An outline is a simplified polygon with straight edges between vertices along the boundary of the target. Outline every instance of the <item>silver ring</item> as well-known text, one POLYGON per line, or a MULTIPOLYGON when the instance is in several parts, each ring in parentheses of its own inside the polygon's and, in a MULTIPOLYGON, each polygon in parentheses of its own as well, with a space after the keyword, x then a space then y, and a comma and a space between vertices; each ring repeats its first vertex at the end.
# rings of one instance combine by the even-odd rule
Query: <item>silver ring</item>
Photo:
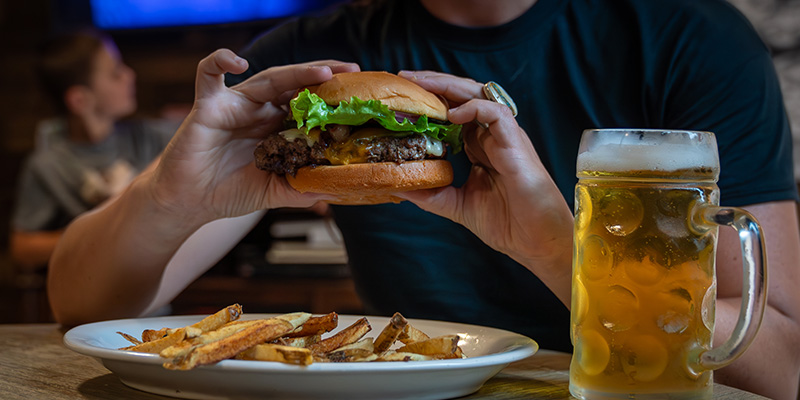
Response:
MULTIPOLYGON (((515 118, 518 114, 518 109, 515 103, 511 97, 500 85, 493 81, 489 81, 483 85, 483 92, 486 98, 491 101, 508 106, 515 118)), ((479 121, 475 121, 484 128, 488 128, 488 124, 483 123, 479 121)))
POLYGON ((485 97, 489 100, 508 106, 511 110, 514 117, 518 116, 518 111, 517 107, 515 103, 511 97, 500 85, 493 81, 489 81, 483 86, 483 90, 485 97))

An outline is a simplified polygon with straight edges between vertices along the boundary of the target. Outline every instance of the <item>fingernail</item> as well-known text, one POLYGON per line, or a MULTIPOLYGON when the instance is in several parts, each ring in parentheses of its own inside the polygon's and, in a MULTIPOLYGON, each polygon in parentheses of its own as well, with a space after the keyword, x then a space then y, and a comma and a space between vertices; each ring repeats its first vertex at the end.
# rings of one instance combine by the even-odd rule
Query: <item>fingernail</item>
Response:
POLYGON ((407 79, 410 78, 414 80, 416 80, 421 79, 421 78, 415 75, 413 71, 406 70, 402 70, 398 72, 398 75, 407 79))
POLYGON ((236 56, 235 60, 234 58, 235 63, 236 63, 243 66, 247 64, 247 60, 239 56, 236 56))

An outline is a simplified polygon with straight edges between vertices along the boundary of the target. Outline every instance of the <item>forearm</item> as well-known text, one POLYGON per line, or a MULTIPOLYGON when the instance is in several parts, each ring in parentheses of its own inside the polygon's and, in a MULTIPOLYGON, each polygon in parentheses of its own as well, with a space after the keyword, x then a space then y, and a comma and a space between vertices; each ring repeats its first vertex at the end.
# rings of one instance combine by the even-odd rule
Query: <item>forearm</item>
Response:
POLYGON ((66 230, 52 257, 48 277, 48 292, 56 319, 63 324, 72 325, 90 321, 138 315, 148 306, 157 292, 162 273, 169 260, 185 239, 198 228, 199 222, 195 222, 190 218, 163 210, 153 199, 148 186, 152 175, 148 172, 143 174, 117 199, 103 208, 79 217, 66 230))
POLYGON ((568 244, 564 242, 563 251, 552 258, 544 259, 533 259, 521 257, 511 257, 523 265, 538 277, 556 296, 568 309, 571 307, 572 264, 572 240, 568 244))
MULTIPOLYGON (((740 359, 714 374, 718 381, 758 393, 772 398, 796 400, 800 370, 800 354, 797 350, 800 345, 800 295, 796 289, 800 280, 800 272, 797 268, 797 261, 800 257, 800 232, 797 225, 796 203, 792 201, 756 204, 745 208, 759 220, 767 247, 768 263, 767 289, 768 301, 763 321, 753 343, 740 359)), ((742 285, 740 236, 732 229, 720 229, 717 257, 718 300, 716 311, 715 344, 720 345, 728 338, 737 321, 741 302, 742 285)))
POLYGON ((527 241, 531 245, 524 245, 516 251, 508 254, 524 265, 540 279, 559 299, 567 308, 571 307, 572 276, 574 247, 573 226, 573 214, 560 197, 553 196, 550 204, 543 207, 549 211, 542 219, 548 223, 541 225, 548 227, 541 230, 546 233, 536 239, 531 239, 527 241), (549 249, 544 252, 538 252, 534 257, 524 252, 534 247, 531 243, 536 243, 540 249, 549 249))
MULTIPOLYGON (((792 400, 797 399, 798 381, 800 377, 800 354, 796 351, 800 345, 800 324, 775 308, 767 306, 761 327, 754 341, 741 358, 729 366, 714 373, 717 382, 747 390, 777 400, 783 399, 792 400)), ((741 299, 721 299, 717 301, 714 343, 718 346, 727 340, 737 321, 741 299)))
POLYGON ((11 256, 15 263, 24 270, 34 270, 47 264, 63 232, 59 231, 48 231, 28 232, 16 231, 12 232, 10 240, 10 250, 11 256))

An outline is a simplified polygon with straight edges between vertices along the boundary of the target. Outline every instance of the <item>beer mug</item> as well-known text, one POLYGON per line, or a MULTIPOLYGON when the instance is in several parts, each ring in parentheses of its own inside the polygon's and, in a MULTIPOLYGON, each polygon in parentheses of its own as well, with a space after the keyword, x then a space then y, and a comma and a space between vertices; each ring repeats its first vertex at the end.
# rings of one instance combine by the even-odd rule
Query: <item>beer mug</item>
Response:
POLYGON ((719 206, 719 163, 715 135, 708 132, 651 130, 598 129, 583 131, 577 162, 578 181, 575 191, 575 212, 571 320, 571 335, 574 351, 570 368, 570 393, 581 399, 685 399, 710 398, 713 384, 712 371, 729 364, 743 353, 754 337, 760 325, 766 300, 765 283, 766 278, 764 244, 757 221, 743 209, 719 206), (742 310, 731 338, 719 347, 711 348, 714 326, 716 293, 715 260, 718 225, 727 225, 736 229, 740 235, 745 279, 742 310))

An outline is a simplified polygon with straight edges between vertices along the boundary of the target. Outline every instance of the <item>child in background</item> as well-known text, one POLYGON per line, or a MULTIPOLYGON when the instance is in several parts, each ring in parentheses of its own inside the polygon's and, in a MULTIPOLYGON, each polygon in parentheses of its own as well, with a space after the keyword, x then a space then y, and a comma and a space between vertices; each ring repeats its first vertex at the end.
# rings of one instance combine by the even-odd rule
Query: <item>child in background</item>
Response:
POLYGON ((45 266, 65 226, 76 216, 93 208, 126 188, 133 178, 160 154, 177 128, 176 124, 163 121, 119 121, 136 112, 135 74, 122 60, 118 49, 110 36, 94 31, 81 31, 55 38, 42 47, 38 70, 43 86, 56 105, 59 117, 41 122, 37 130, 35 148, 24 164, 18 182, 17 196, 12 218, 10 246, 11 256, 17 265, 27 271, 45 266))

